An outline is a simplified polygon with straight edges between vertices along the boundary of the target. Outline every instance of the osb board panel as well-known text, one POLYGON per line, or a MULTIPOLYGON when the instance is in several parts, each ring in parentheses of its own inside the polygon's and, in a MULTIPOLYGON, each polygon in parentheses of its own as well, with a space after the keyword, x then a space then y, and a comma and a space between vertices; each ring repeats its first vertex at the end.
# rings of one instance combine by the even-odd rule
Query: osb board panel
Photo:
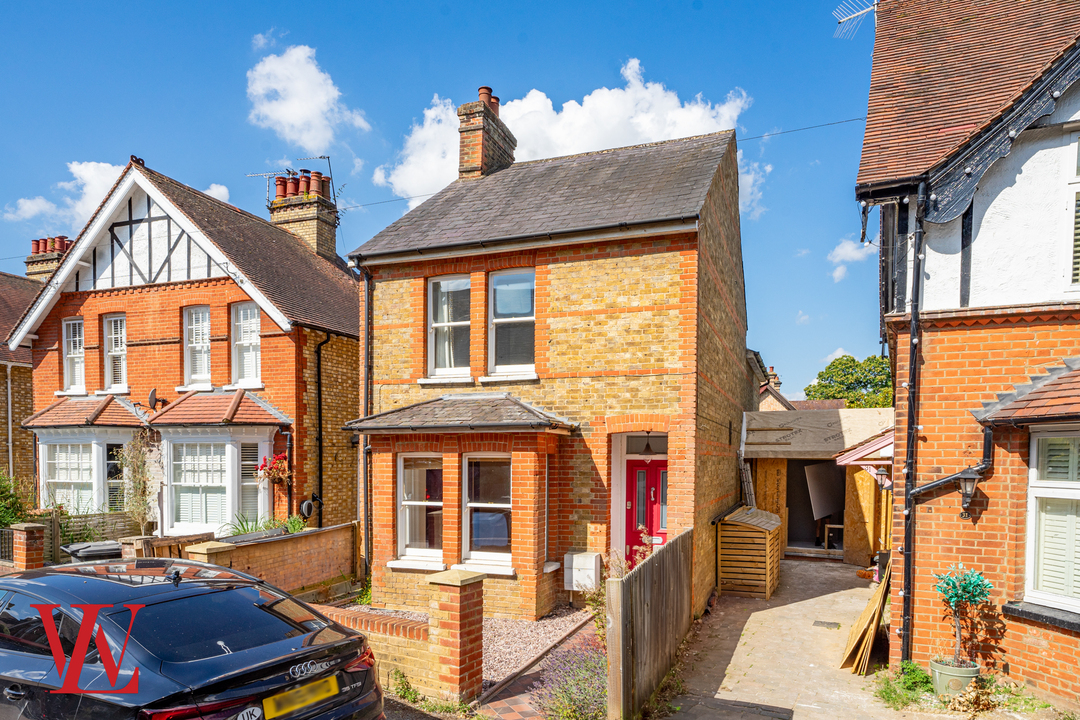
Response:
POLYGON ((830 459, 845 449, 861 443, 893 426, 894 417, 892 408, 866 408, 859 409, 753 412, 744 413, 744 420, 747 430, 744 458, 756 458, 830 459))
POLYGON ((869 565, 876 543, 874 539, 879 489, 876 481, 869 473, 857 466, 848 466, 846 474, 846 502, 844 516, 844 562, 865 567, 869 565))
POLYGON ((782 458, 758 458, 754 464, 753 475, 757 507, 782 517, 787 504, 787 460, 782 458))

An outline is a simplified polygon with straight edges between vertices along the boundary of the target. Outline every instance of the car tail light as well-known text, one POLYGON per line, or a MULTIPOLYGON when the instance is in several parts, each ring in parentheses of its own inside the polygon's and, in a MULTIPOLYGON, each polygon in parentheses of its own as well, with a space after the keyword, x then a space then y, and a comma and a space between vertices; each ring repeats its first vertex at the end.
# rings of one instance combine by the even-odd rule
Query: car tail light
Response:
POLYGON ((256 701, 254 697, 243 698, 198 705, 189 705, 153 710, 141 710, 137 720, 185 720, 207 718, 214 718, 216 713, 256 701))
POLYGON ((347 672, 357 672, 369 670, 375 666, 375 657, 368 643, 364 640, 359 657, 347 665, 344 669, 347 672))

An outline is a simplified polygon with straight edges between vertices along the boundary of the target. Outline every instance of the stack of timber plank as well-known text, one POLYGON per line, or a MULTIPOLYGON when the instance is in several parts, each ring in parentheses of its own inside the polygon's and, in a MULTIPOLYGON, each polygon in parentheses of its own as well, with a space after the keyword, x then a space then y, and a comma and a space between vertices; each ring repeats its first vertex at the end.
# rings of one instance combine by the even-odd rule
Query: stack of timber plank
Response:
POLYGON ((891 565, 888 565, 883 573, 881 581, 864 610, 850 631, 848 641, 840 667, 845 668, 851 667, 852 673, 864 675, 868 672, 870 656, 882 617, 888 593, 889 582, 891 577, 891 565))
POLYGON ((720 522, 721 593, 741 597, 757 597, 769 599, 778 586, 780 561, 782 554, 781 528, 782 522, 779 516, 757 508, 742 507, 720 522))

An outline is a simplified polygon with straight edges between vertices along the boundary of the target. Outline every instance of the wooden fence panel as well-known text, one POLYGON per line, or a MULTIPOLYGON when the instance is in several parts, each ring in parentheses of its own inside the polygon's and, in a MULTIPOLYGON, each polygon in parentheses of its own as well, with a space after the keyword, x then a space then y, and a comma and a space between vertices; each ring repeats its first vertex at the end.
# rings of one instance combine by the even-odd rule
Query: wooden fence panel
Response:
POLYGON ((640 717, 645 704, 674 664, 676 653, 692 623, 692 583, 693 529, 689 528, 669 541, 624 577, 607 580, 608 720, 632 720, 640 717))
POLYGON ((141 527, 126 514, 122 512, 63 515, 47 510, 43 514, 33 517, 31 521, 45 525, 44 542, 44 560, 49 563, 58 564, 71 562, 71 557, 60 550, 60 546, 75 542, 87 541, 118 540, 123 537, 140 535, 141 527))

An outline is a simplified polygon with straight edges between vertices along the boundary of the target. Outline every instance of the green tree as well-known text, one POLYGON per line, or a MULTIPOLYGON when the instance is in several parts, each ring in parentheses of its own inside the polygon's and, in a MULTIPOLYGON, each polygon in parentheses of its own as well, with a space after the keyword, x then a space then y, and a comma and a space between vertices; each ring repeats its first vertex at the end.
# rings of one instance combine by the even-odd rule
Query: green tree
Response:
POLYGON ((850 355, 844 355, 832 361, 823 371, 819 372, 816 381, 805 388, 805 395, 808 400, 823 399, 844 399, 848 408, 893 407, 892 379, 888 360, 879 356, 871 356, 860 362, 850 355))

